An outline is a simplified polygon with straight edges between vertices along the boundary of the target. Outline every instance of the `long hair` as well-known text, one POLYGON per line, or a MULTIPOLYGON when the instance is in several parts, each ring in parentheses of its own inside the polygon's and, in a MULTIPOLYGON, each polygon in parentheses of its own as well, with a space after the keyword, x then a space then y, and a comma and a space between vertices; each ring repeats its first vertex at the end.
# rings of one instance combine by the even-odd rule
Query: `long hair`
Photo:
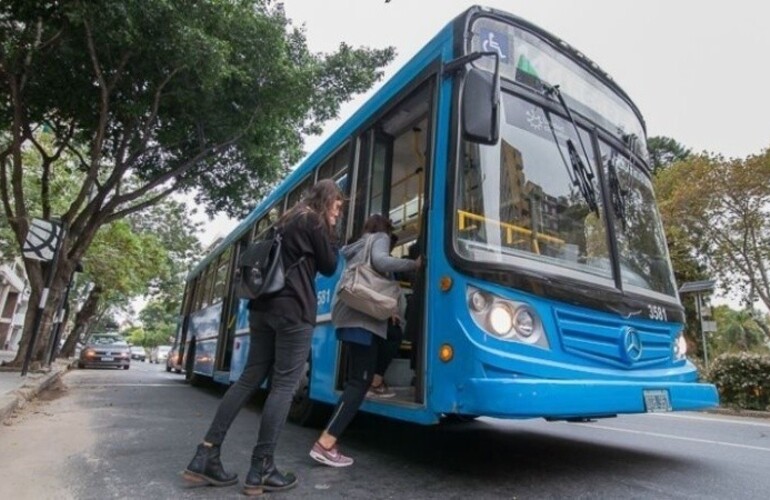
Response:
POLYGON ((383 232, 390 235, 393 230, 393 226, 390 220, 382 214, 371 214, 366 220, 362 229, 362 236, 369 233, 376 233, 383 232))
POLYGON ((323 226, 330 235, 333 234, 333 229, 329 224, 327 215, 336 201, 344 201, 344 196, 342 192, 335 182, 331 179, 323 179, 310 188, 299 203, 286 212, 281 219, 284 222, 296 214, 306 214, 310 210, 318 214, 322 221, 323 226))

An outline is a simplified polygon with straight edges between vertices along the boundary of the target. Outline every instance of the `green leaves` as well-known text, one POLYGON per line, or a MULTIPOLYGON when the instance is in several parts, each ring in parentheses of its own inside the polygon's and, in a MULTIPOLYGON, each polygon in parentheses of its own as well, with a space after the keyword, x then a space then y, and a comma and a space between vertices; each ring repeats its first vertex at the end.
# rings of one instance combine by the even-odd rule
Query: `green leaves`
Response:
POLYGON ((647 144, 653 173, 656 173, 659 169, 664 168, 676 162, 687 159, 691 155, 691 150, 687 148, 672 138, 662 136, 648 137, 647 144))
MULTIPOLYGON (((266 0, 102 0, 52 1, 8 0, 0 3, 0 194, 3 225, 12 229, 0 237, 16 241, 5 249, 19 249, 30 217, 59 218, 69 228, 51 296, 59 296, 76 261, 84 260, 93 278, 105 281, 105 297, 134 293, 143 281, 172 296, 174 284, 165 278, 183 272, 164 258, 158 242, 121 224, 121 220, 179 192, 190 193, 208 214, 221 211, 236 217, 249 211, 271 185, 302 157, 303 134, 320 132, 321 122, 337 115, 341 103, 368 88, 382 76, 380 68, 393 58, 393 49, 357 49, 342 45, 336 54, 314 54, 309 51, 303 31, 290 23, 281 4, 266 0), (50 138, 49 145, 39 142, 43 129, 50 138), (57 186, 60 172, 70 185, 57 186), (112 244, 121 250, 121 256, 110 255, 112 244)), ((44 283, 39 263, 26 262, 32 286, 38 293, 44 283)), ((31 327, 26 327, 21 349, 25 348, 31 327)))
POLYGON ((674 164, 658 173, 656 183, 662 214, 668 226, 685 240, 713 275, 719 278, 722 289, 736 291, 747 299, 757 298, 770 308, 770 212, 770 149, 744 159, 726 159, 718 155, 703 153, 674 164))
MULTIPOLYGON (((340 103, 367 89, 383 75, 380 68, 393 59, 393 49, 353 48, 344 44, 333 54, 313 54, 308 50, 303 31, 291 25, 281 5, 265 1, 95 0, 87 2, 39 3, 34 9, 25 2, 12 2, 2 10, 9 35, 0 58, 0 77, 15 84, 4 87, 0 107, 7 126, 30 127, 45 122, 57 139, 78 151, 81 171, 98 175, 103 180, 95 188, 109 203, 99 208, 106 212, 131 211, 143 195, 161 195, 169 189, 200 193, 199 200, 210 213, 221 210, 236 216, 249 209, 279 177, 302 156, 303 133, 319 133, 321 123, 338 115, 340 103), (141 181, 130 190, 121 189, 119 182, 130 175, 141 181)), ((91 181, 83 183, 81 194, 93 195, 91 181)), ((23 146, 30 138, 24 135, 8 148, 23 146)))
POLYGON ((721 403, 725 405, 754 410, 770 410, 770 356, 751 353, 738 353, 736 354, 725 354, 718 357, 709 371, 709 379, 716 384, 719 390, 721 403))

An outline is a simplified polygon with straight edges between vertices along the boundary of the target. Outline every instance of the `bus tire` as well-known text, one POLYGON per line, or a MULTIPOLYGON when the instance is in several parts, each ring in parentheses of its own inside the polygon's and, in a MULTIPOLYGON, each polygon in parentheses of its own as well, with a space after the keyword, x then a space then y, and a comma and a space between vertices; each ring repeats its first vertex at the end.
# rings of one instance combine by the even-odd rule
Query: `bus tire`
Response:
POLYGON ((331 406, 314 401, 309 397, 310 389, 310 362, 308 361, 304 372, 297 389, 292 399, 291 405, 288 418, 292 423, 306 427, 319 427, 325 425, 331 413, 331 406))
POLYGON ((193 371, 194 367, 195 354, 196 352, 195 343, 191 343, 186 355, 185 360, 185 382, 189 384, 194 387, 201 386, 203 382, 202 377, 193 371))

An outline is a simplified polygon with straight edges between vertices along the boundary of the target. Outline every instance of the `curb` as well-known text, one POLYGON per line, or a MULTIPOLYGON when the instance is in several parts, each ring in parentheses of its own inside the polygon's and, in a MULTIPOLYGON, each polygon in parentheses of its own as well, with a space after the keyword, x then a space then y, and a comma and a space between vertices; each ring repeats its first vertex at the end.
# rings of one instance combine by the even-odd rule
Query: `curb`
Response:
POLYGON ((2 422, 12 415, 15 410, 22 408, 28 403, 34 399, 43 391, 49 387, 71 368, 73 361, 67 361, 63 362, 59 361, 51 365, 50 371, 43 373, 36 373, 28 375, 28 379, 19 388, 4 395, 0 396, 0 422, 2 422))
POLYGON ((719 407, 717 408, 711 408, 703 411, 706 413, 710 413, 729 416, 742 417, 765 419, 770 419, 770 412, 768 411, 751 410, 743 409, 735 409, 727 407, 719 407))

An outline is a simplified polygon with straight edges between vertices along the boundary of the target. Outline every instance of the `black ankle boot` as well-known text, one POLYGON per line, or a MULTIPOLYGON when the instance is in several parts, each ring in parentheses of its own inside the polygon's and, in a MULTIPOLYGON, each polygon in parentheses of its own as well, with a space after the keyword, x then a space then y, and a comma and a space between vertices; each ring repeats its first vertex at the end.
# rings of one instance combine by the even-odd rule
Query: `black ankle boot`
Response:
POLYGON ((192 487, 212 485, 215 486, 229 486, 237 483, 237 474, 228 474, 224 469, 220 459, 220 450, 219 446, 207 446, 200 444, 194 457, 187 467, 183 474, 187 486, 192 487))
POLYGON ((296 486, 298 481, 295 475, 291 473, 283 474, 276 469, 272 456, 264 456, 256 457, 252 456, 251 466, 244 482, 244 494, 249 495, 258 495, 266 491, 282 491, 290 489, 296 486))

